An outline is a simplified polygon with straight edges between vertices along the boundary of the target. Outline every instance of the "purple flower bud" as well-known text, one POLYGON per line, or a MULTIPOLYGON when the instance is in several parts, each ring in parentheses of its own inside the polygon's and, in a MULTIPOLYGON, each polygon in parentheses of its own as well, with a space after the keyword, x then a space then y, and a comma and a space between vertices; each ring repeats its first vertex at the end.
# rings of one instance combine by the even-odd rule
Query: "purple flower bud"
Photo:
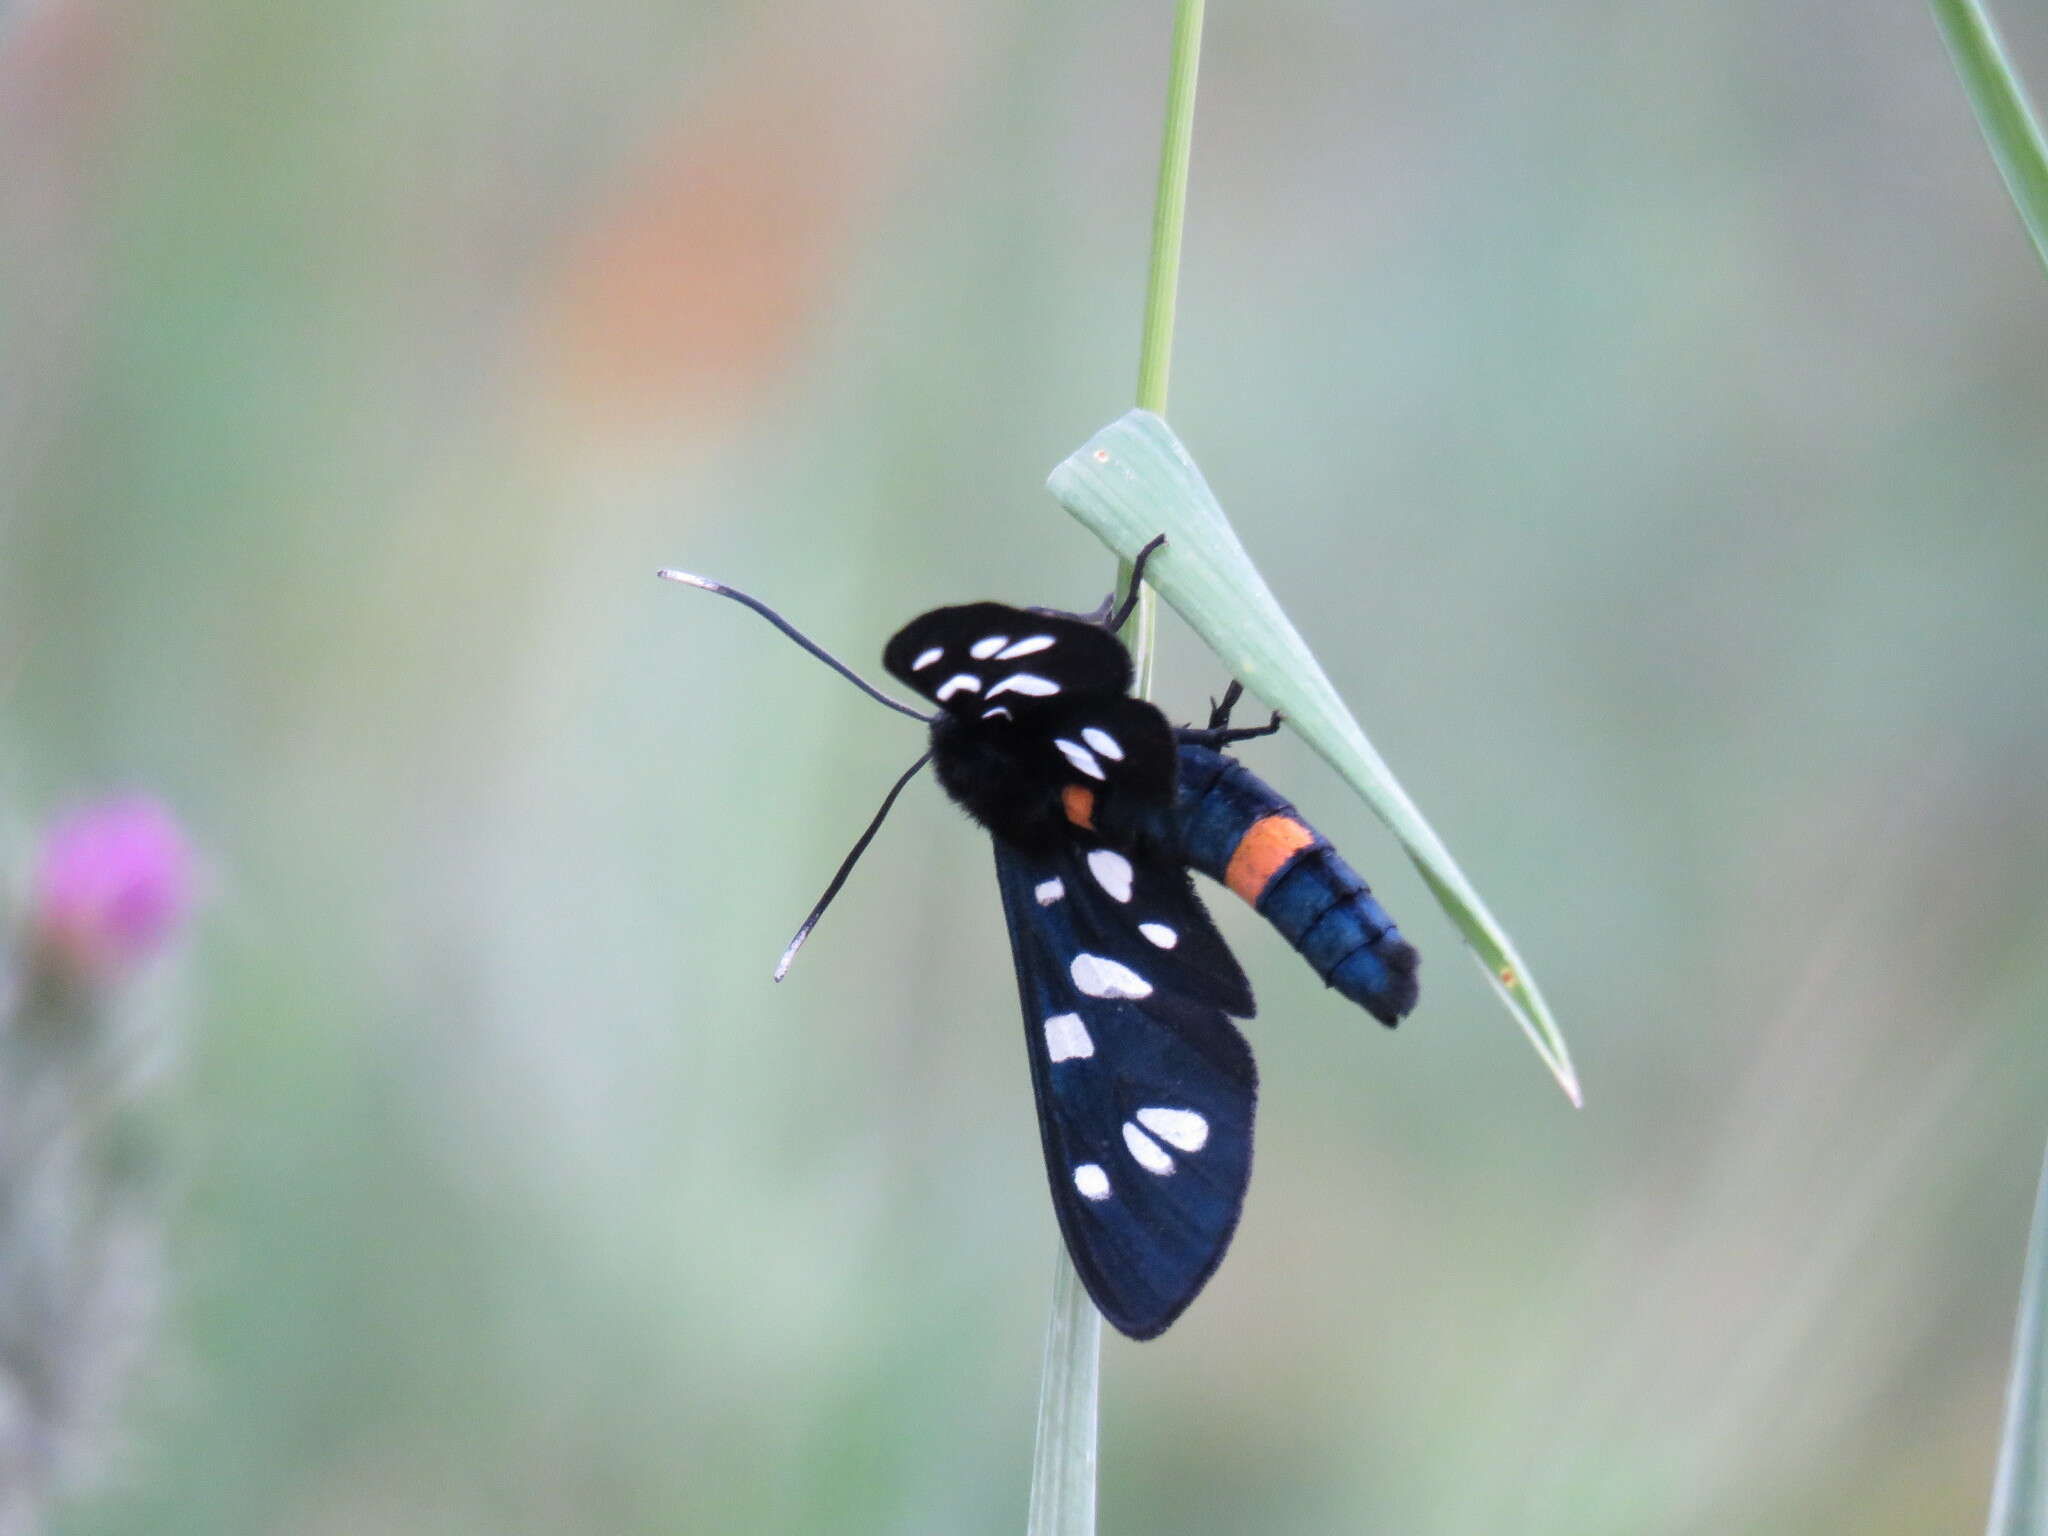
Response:
POLYGON ((174 818, 155 800, 139 796, 108 799, 70 812, 47 830, 37 860, 31 898, 31 929, 45 954, 84 977, 101 978, 124 972, 157 952, 182 922, 191 906, 193 875, 190 847, 174 818))

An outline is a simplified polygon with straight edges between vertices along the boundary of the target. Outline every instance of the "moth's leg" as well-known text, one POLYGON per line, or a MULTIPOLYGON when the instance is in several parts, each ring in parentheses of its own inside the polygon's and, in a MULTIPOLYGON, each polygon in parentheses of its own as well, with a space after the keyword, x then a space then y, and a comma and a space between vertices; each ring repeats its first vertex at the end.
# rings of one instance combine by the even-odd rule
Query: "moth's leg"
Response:
POLYGON ((1230 728, 1228 724, 1232 712, 1243 692, 1243 685, 1234 678, 1228 686, 1222 699, 1213 703, 1208 725, 1206 729, 1181 728, 1176 731, 1176 740, 1214 748, 1245 740, 1271 735, 1279 730, 1283 719, 1280 713, 1274 712, 1269 722, 1263 727, 1230 728))
POLYGON ((1139 552, 1134 560, 1130 582, 1123 600, 1104 621, 1104 626, 1112 631, 1120 630, 1136 606, 1145 568, 1152 554, 1167 543, 1166 536, 1162 533, 1149 541, 1139 552))
POLYGON ((1280 729, 1284 717, 1276 711, 1270 721, 1262 727, 1206 730, 1183 727, 1176 730, 1175 735, 1178 742, 1208 747, 1214 749, 1246 740, 1272 735, 1280 729))
POLYGON ((1213 739, 1205 744, 1222 745, 1269 736, 1278 732, 1284 721, 1283 715, 1275 710, 1267 724, 1260 727, 1236 728, 1203 733, 1213 739))
POLYGON ((1044 609, 1034 609, 1030 611, 1043 612, 1051 616, 1070 618, 1093 625, 1102 626, 1106 625, 1116 603, 1115 592, 1106 595, 1094 609, 1084 613, 1072 613, 1060 610, 1044 609))
POLYGON ((1233 678, 1229 681, 1221 701, 1212 700, 1212 707, 1207 726, 1211 731, 1227 728, 1232 713, 1244 690, 1241 681, 1233 678))
POLYGON ((1133 564, 1133 577, 1127 593, 1120 605, 1113 590, 1094 609, 1087 612, 1076 612, 1041 606, 1029 606, 1026 611, 1053 617, 1072 619, 1106 628, 1113 632, 1121 628, 1135 605, 1145 565, 1151 554, 1167 542, 1164 534, 1156 537, 1142 549, 1133 564))

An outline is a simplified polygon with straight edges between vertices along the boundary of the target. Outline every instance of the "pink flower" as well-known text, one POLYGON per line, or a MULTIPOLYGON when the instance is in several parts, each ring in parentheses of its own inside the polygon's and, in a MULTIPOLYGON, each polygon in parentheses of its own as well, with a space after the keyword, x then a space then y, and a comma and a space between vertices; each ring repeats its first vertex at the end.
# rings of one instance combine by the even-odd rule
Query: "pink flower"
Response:
POLYGON ((191 906, 193 877, 191 850, 177 822, 159 802, 140 796, 109 799, 74 810, 47 829, 38 855, 31 896, 31 923, 36 939, 46 952, 81 975, 97 978, 122 973, 156 953, 181 924, 191 906))

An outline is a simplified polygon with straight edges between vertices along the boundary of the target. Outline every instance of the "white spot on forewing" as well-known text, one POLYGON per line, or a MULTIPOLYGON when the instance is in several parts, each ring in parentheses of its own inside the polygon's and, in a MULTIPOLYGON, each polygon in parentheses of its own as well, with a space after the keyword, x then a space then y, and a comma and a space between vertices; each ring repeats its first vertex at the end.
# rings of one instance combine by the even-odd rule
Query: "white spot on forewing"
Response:
POLYGON ((977 660, 987 660, 1009 643, 1009 637, 1002 635, 994 635, 976 641, 970 648, 970 655, 977 660))
POLYGON ((1139 925, 1140 931, 1152 944, 1163 949, 1172 949, 1177 944, 1178 938, 1177 932, 1168 925, 1156 922, 1146 922, 1139 925))
POLYGON ((1084 747, 1066 738, 1055 738, 1054 744, 1066 759, 1079 771, 1097 780, 1104 780, 1106 776, 1096 758, 1084 747))
POLYGON ((980 677, 970 674, 958 674, 950 678, 935 691, 934 697, 940 702, 944 702, 956 692, 965 691, 979 691, 981 687, 980 677))
POLYGON ((1087 856, 1087 863, 1098 884, 1119 903, 1127 903, 1132 899, 1133 869, 1128 859, 1108 848, 1095 848, 1087 856))
POLYGON ((1000 652, 995 659, 1000 660, 1010 660, 1037 653, 1050 648, 1055 642, 1054 636, 1041 634, 1020 639, 1000 652))
POLYGON ((1035 885, 1034 891, 1035 897, 1039 905, 1049 905, 1061 899, 1065 893, 1063 881, 1055 877, 1035 885))
POLYGON ((1108 1199, 1111 1189, 1107 1174, 1099 1164, 1085 1163, 1076 1166, 1073 1175, 1075 1186, 1084 1197, 1092 1201, 1108 1199))
POLYGON ((1192 1110, 1157 1107, 1147 1107, 1137 1111, 1136 1120, 1147 1130, 1181 1151, 1191 1153, 1201 1150, 1209 1137, 1209 1124, 1203 1116, 1192 1110))
POLYGON ((1143 999, 1153 992, 1151 984, 1127 967, 1111 959, 1083 952, 1070 963, 1070 973, 1077 987, 1086 995, 1109 999, 1143 999))
POLYGON ((1050 1060, 1055 1063, 1071 1059, 1092 1057, 1094 1053, 1093 1041, 1079 1015, 1074 1013, 1051 1015, 1045 1020, 1044 1031, 1050 1060))
POLYGON ((911 671, 919 671, 939 660, 944 655, 942 647, 931 647, 918 655, 911 665, 911 671))
POLYGON ((987 697, 994 697, 1004 692, 1015 692, 1034 697, 1045 697, 1055 695, 1060 691, 1056 683, 1038 675, 1027 673, 1015 673, 1001 680, 988 690, 987 697))
POLYGON ((998 718, 1008 719, 1012 718, 1010 710, 1004 706, 998 706, 984 710, 981 719, 990 720, 998 718))
POLYGON ((1172 1157, 1133 1122, 1125 1121, 1122 1127, 1123 1139, 1133 1158, 1147 1171, 1160 1176, 1173 1174, 1175 1166, 1172 1157))
POLYGON ((1113 761, 1121 761, 1125 754, 1119 743, 1105 731, 1098 727, 1091 726, 1084 729, 1082 733, 1083 740, 1097 753, 1113 761))

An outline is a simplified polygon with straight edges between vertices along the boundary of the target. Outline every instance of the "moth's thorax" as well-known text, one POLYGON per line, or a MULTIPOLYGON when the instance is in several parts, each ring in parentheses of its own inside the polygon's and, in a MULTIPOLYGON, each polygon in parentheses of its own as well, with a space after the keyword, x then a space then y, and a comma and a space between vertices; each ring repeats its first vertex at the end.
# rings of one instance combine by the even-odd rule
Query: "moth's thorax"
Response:
POLYGON ((1131 852, 1170 856, 1179 843, 1178 814, 1170 793, 1142 781, 1127 783, 1113 777, 1098 781, 1049 772, 1048 762, 1065 764, 1039 732, 1028 726, 941 711, 931 726, 932 761, 938 781, 952 799, 992 835, 1024 848, 1045 849, 1085 835, 1088 841, 1131 852))
POLYGON ((930 734, 934 772, 948 795, 991 834, 1022 846, 1042 846, 1071 834, 1060 795, 1060 784, 1032 761, 1029 740, 1006 720, 982 721, 942 710, 933 721, 930 734))
POLYGON ((1107 628, 1073 616, 984 602, 934 609, 910 621, 885 646, 884 663, 890 674, 939 707, 930 734, 936 775, 949 795, 995 837, 1023 848, 1047 849, 1082 841, 1133 854, 1149 848, 1173 858, 1176 759, 1172 728, 1154 706, 1127 695, 1133 672, 1128 652, 1107 628))

